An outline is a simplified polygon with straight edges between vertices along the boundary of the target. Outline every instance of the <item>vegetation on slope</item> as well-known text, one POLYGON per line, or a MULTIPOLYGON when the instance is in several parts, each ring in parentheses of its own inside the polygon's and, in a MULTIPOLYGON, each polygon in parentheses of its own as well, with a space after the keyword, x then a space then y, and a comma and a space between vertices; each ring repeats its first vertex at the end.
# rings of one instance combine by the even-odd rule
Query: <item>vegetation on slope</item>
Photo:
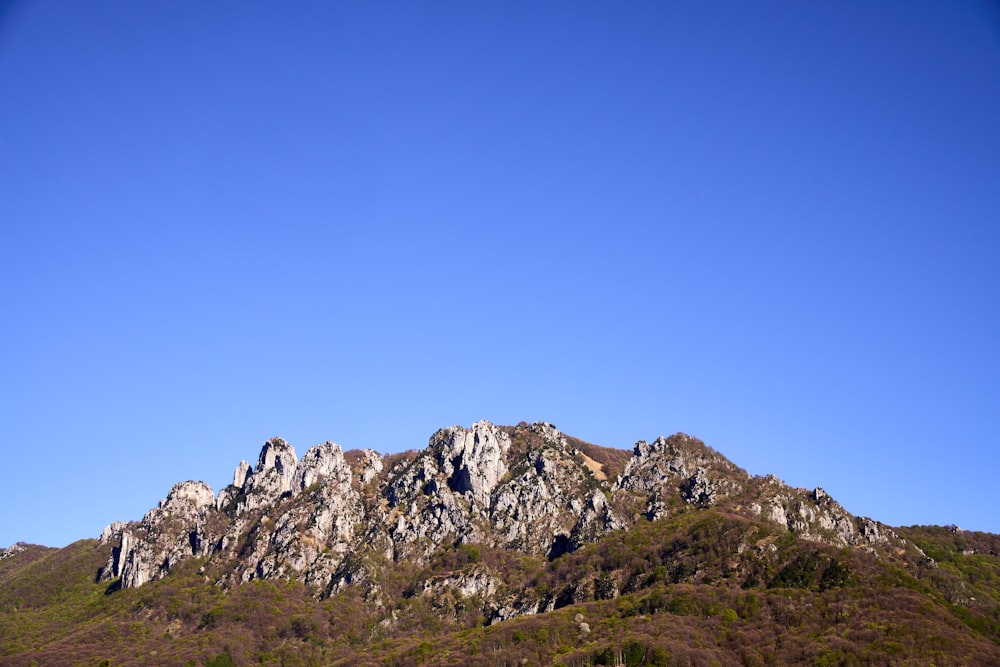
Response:
POLYGON ((902 529, 932 557, 937 566, 885 561, 864 550, 841 550, 797 538, 766 523, 714 510, 688 510, 666 520, 643 523, 552 561, 469 545, 443 550, 425 567, 383 563, 378 579, 322 599, 300 582, 255 581, 229 588, 214 585, 198 561, 187 562, 163 579, 140 588, 113 591, 93 579, 107 555, 107 549, 88 539, 61 550, 32 548, 0 563, 0 663, 7 665, 135 665, 142 664, 187 665, 259 664, 306 665, 702 664, 737 665, 798 664, 997 664, 1000 660, 1000 590, 995 536, 971 535, 958 540, 945 528, 902 529), (537 600, 546 611, 486 626, 481 600, 427 584, 481 569, 502 573, 510 599, 537 600), (953 591, 964 590, 973 601, 966 605, 953 591), (387 602, 375 602, 374 589, 387 602))
MULTIPOLYGON (((661 665, 935 665, 1000 664, 1000 536, 943 527, 902 527, 884 543, 847 542, 821 526, 808 539, 767 518, 762 506, 806 512, 818 506, 821 493, 790 489, 771 478, 752 478, 699 441, 685 437, 661 443, 713 469, 714 479, 729 491, 712 504, 684 500, 684 476, 666 479, 660 504, 650 513, 644 494, 611 494, 612 482, 624 472, 631 454, 566 437, 566 444, 555 443, 540 430, 523 424, 505 429, 511 437, 507 480, 538 464, 533 454, 544 451, 569 469, 588 497, 605 498, 630 526, 556 557, 470 543, 451 533, 428 558, 411 559, 377 548, 350 551, 339 578, 320 591, 299 580, 254 579, 243 584, 235 574, 243 547, 224 557, 181 559, 164 577, 135 588, 122 588, 119 580, 97 582, 113 546, 87 539, 60 550, 29 545, 0 557, 0 665, 162 665, 224 667, 231 665, 661 665)), ((248 545, 264 524, 290 507, 319 505, 319 485, 260 509, 241 530, 237 545, 248 545)), ((410 451, 391 457, 377 479, 359 487, 363 503, 381 503, 376 486, 391 475, 392 464, 413 465, 420 454, 410 451)), ((348 452, 345 458, 357 476, 364 465, 365 452, 348 452)))

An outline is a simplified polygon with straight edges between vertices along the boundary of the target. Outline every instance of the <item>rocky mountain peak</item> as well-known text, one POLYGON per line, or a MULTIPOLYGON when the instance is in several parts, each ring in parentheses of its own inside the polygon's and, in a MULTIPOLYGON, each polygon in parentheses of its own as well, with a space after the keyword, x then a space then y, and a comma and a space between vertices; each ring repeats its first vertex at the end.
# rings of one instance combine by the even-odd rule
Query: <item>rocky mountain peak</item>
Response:
POLYGON ((243 488, 249 474, 252 473, 252 468, 246 460, 241 460, 234 473, 232 486, 238 488, 243 488))
POLYGON ((292 489, 296 493, 309 487, 325 477, 336 476, 342 482, 350 482, 351 472, 345 460, 342 448, 338 444, 331 441, 323 443, 310 448, 298 463, 292 484, 292 489))
POLYGON ((565 442, 565 438, 561 432, 553 424, 546 422, 535 422, 528 427, 530 431, 539 435, 544 439, 553 442, 565 442))
POLYGON ((247 473, 243 486, 247 497, 257 496, 258 504, 278 499, 284 494, 292 491, 298 465, 298 461, 294 447, 280 438, 273 438, 265 442, 260 453, 256 467, 247 473))
MULTIPOLYGON (((792 489, 775 478, 755 478, 694 437, 681 433, 636 443, 631 454, 571 439, 546 421, 503 428, 481 420, 470 427, 452 426, 433 433, 425 449, 385 458, 370 449, 345 452, 334 441, 317 444, 299 460, 292 445, 277 437, 264 442, 255 467, 242 460, 234 472, 233 483, 215 496, 204 482, 182 482, 139 522, 110 525, 101 539, 116 545, 101 576, 129 588, 166 575, 173 566, 187 558, 203 558, 223 586, 259 578, 299 578, 323 595, 376 577, 372 562, 425 564, 438 552, 471 544, 553 559, 635 524, 716 506, 775 524, 802 537, 841 546, 906 548, 905 544, 886 526, 851 516, 823 490, 792 489)), ((503 588, 482 565, 474 574, 457 576, 463 591, 474 583, 485 593, 503 588)), ((539 602, 508 601, 489 612, 496 619, 537 611, 539 602)), ((371 582, 366 595, 379 595, 371 582)))
POLYGON ((430 448, 436 455, 438 468, 446 476, 448 486, 455 492, 464 494, 479 507, 488 507, 490 494, 502 477, 507 473, 506 456, 511 444, 509 435, 488 421, 479 421, 474 424, 470 430, 458 426, 440 430, 431 438, 430 448))
POLYGON ((187 481, 176 484, 160 503, 158 508, 169 513, 183 516, 190 515, 198 515, 203 516, 207 510, 215 505, 215 494, 207 483, 200 481, 187 481))

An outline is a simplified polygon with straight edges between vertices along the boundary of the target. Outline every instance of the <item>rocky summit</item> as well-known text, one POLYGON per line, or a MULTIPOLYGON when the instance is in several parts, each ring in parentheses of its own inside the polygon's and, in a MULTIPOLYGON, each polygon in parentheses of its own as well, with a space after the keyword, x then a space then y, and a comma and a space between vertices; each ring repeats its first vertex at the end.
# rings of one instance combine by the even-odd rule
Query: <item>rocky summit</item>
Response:
MULTIPOLYGON (((101 535, 100 542, 114 546, 99 578, 130 589, 163 577, 186 560, 201 559, 203 569, 217 574, 220 586, 258 579, 302 580, 320 596, 328 596, 352 584, 367 586, 366 595, 379 599, 373 566, 402 561, 421 565, 442 549, 477 545, 554 559, 640 522, 661 520, 684 509, 711 507, 766 520, 797 536, 838 547, 858 547, 874 553, 920 551, 891 529, 868 518, 853 516, 821 489, 794 489, 773 477, 755 478, 697 439, 684 434, 635 443, 632 453, 591 445, 562 434, 554 425, 543 422, 504 428, 483 420, 467 428, 458 426, 437 430, 424 450, 385 457, 369 449, 345 452, 333 441, 313 446, 300 459, 292 445, 277 437, 264 443, 255 465, 240 461, 231 484, 215 494, 205 482, 187 481, 178 484, 138 522, 110 524, 101 535)), ((462 591, 484 599, 484 614, 494 620, 554 607, 552 597, 495 599, 499 574, 482 569, 459 584, 462 591)))

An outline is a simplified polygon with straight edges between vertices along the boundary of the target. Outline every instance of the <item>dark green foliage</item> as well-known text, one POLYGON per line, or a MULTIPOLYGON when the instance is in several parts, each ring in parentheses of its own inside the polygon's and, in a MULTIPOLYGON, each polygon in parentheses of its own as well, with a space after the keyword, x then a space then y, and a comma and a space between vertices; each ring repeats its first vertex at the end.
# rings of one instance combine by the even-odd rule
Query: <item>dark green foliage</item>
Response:
POLYGON ((669 665, 669 652, 654 646, 648 646, 636 641, 632 641, 623 646, 610 646, 596 651, 592 654, 591 659, 593 665, 602 665, 617 666, 622 665, 627 667, 643 665, 662 666, 669 665))
MULTIPOLYGON (((769 588, 780 588, 784 587, 814 589, 819 587, 819 580, 833 565, 833 561, 819 551, 810 551, 798 555, 794 560, 783 567, 769 584, 769 588)), ((843 569, 843 576, 846 577, 846 568, 838 564, 828 583, 832 583, 834 578, 838 577, 843 569)))
POLYGON ((205 662, 205 667, 235 667, 235 664, 227 647, 223 652, 205 662))
POLYGON ((853 581, 853 577, 849 567, 836 558, 832 558, 828 566, 824 569, 819 581, 819 589, 823 591, 848 585, 853 581))

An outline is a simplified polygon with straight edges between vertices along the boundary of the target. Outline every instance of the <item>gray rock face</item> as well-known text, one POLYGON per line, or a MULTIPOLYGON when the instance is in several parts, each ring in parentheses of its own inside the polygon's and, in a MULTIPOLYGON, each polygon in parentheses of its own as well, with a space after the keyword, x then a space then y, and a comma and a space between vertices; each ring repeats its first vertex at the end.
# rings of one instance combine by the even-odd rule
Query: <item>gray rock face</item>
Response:
POLYGON ((252 469, 246 460, 241 460, 234 474, 234 478, 232 486, 239 488, 242 488, 245 484, 248 475, 252 473, 252 469))
POLYGON ((98 539, 101 545, 110 543, 113 540, 120 538, 121 533, 124 526, 121 522, 115 521, 104 528, 98 539))
POLYGON ((680 486, 682 498, 688 503, 706 507, 711 505, 715 502, 718 491, 717 487, 709 478, 703 468, 698 468, 692 476, 684 481, 680 486))
POLYGON ((765 518, 804 538, 827 543, 842 547, 905 546, 905 541, 898 537, 892 530, 865 517, 856 517, 850 514, 825 491, 821 487, 809 492, 804 489, 792 488, 771 474, 760 480, 760 490, 755 501, 749 504, 747 508, 751 514, 765 518))
POLYGON ((361 476, 361 483, 364 485, 368 484, 378 476, 384 469, 384 463, 382 457, 376 452, 370 449, 366 449, 362 451, 363 461, 363 466, 361 476))
POLYGON ((722 498, 738 493, 744 488, 743 480, 750 477, 726 459, 706 446, 701 441, 684 434, 677 434, 668 438, 658 437, 652 444, 641 440, 636 443, 633 456, 615 487, 615 491, 626 491, 646 495, 646 516, 651 519, 661 518, 668 513, 664 498, 679 495, 688 504, 704 507, 713 505, 722 498))
POLYGON ((250 510, 273 503, 281 498, 284 494, 292 492, 297 475, 298 461, 294 448, 281 438, 273 438, 265 443, 259 456, 258 463, 252 471, 248 471, 243 485, 245 509, 250 510))
POLYGON ((189 557, 228 558, 234 561, 233 576, 243 581, 258 577, 285 577, 303 574, 309 582, 323 587, 354 539, 354 526, 361 516, 357 492, 351 485, 351 472, 339 445, 329 442, 311 448, 299 462, 291 445, 277 438, 265 442, 254 470, 243 460, 235 470, 234 483, 215 496, 204 482, 187 482, 177 485, 161 503, 136 524, 112 524, 101 534, 104 542, 119 542, 103 571, 103 579, 120 578, 122 587, 135 587, 165 575, 173 565, 189 557), (304 491, 309 496, 307 501, 294 502, 304 491))
POLYGON ((233 516, 229 529, 219 542, 220 550, 239 557, 235 571, 241 581, 257 578, 283 578, 302 574, 311 585, 326 586, 354 537, 354 524, 361 518, 358 493, 352 487, 352 474, 339 444, 328 442, 310 448, 300 461, 294 458, 294 448, 278 438, 265 442, 255 471, 242 476, 243 464, 238 469, 233 481, 244 477, 242 489, 228 488, 224 493, 231 501, 218 504, 233 516))
POLYGON ((458 427, 439 431, 431 440, 428 452, 390 472, 390 480, 384 492, 388 507, 384 520, 389 527, 385 548, 387 557, 423 560, 442 545, 474 542, 536 554, 554 556, 578 547, 624 525, 600 491, 595 492, 593 479, 559 432, 550 424, 532 425, 527 432, 539 437, 544 446, 509 461, 510 435, 487 422, 478 422, 469 430, 458 427))
POLYGON ((0 560, 3 560, 13 558, 27 549, 23 543, 18 542, 0 551, 0 560))
MULTIPOLYGON (((385 554, 395 560, 413 556, 421 561, 435 551, 439 545, 457 543, 461 541, 480 541, 482 537, 477 520, 482 518, 481 510, 471 504, 472 494, 467 498, 449 484, 456 475, 454 465, 448 465, 438 456, 424 454, 402 469, 390 471, 392 482, 382 493, 388 503, 388 512, 384 516, 382 526, 388 526, 388 544, 385 554)), ((382 533, 377 523, 372 533, 382 533)))
POLYGON ((431 441, 430 447, 436 454, 438 466, 447 478, 447 484, 452 490, 466 495, 469 500, 480 508, 488 507, 490 494, 506 471, 505 456, 510 447, 510 437, 488 421, 479 421, 469 430, 457 427, 440 431, 431 441))
POLYGON ((296 467, 292 487, 296 493, 314 484, 322 478, 340 473, 345 465, 342 450, 338 444, 329 441, 323 444, 317 445, 308 450, 296 467))
POLYGON ((123 587, 138 587, 150 580, 164 576, 173 565, 187 558, 204 555, 209 545, 205 543, 204 521, 215 508, 215 497, 210 487, 203 482, 187 481, 175 485, 168 495, 137 524, 126 525, 115 523, 104 530, 101 539, 106 542, 119 538, 119 548, 114 550, 105 569, 106 578, 120 577, 123 587))

